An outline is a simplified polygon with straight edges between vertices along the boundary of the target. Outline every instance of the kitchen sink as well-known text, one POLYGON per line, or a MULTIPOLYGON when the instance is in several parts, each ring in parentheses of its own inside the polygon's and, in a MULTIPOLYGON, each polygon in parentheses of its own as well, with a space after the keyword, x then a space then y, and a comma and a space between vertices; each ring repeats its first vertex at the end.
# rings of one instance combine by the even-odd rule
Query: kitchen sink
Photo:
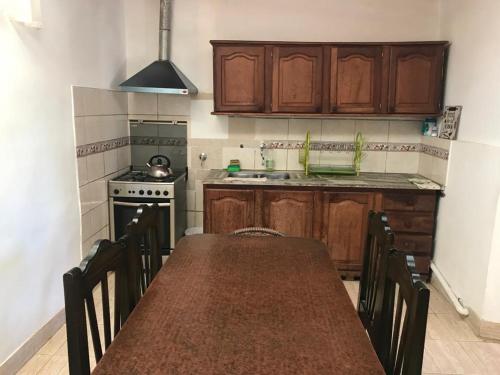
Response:
POLYGON ((289 173, 283 172, 268 172, 270 173, 265 173, 264 172, 263 177, 267 177, 269 179, 290 179, 290 177, 289 173))
POLYGON ((290 179, 290 174, 286 172, 264 172, 246 171, 242 171, 240 172, 230 172, 228 173, 228 177, 240 178, 264 178, 282 180, 286 179, 290 179))

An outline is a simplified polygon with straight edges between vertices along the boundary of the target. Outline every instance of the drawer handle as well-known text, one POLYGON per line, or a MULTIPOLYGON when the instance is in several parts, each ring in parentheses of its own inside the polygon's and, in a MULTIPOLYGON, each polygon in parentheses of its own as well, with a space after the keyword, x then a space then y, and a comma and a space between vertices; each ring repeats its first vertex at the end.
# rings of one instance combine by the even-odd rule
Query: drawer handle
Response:
POLYGON ((404 247, 408 247, 406 248, 410 247, 410 243, 408 242, 404 242, 404 247))
POLYGON ((406 221, 405 220, 404 225, 406 228, 411 228, 412 224, 410 221, 406 221))

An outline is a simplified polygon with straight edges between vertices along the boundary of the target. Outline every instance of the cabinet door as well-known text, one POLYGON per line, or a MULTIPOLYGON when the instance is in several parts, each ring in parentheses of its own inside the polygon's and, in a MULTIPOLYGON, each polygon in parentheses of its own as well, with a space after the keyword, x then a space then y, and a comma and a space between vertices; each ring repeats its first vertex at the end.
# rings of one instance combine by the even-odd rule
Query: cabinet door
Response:
POLYGON ((214 189, 206 189, 204 199, 204 232, 208 233, 225 234, 241 228, 250 227, 254 225, 254 190, 214 189))
POLYGON ((364 47, 340 47, 331 49, 331 69, 330 92, 330 111, 341 113, 378 113, 381 109, 382 54, 382 47, 376 46, 368 46, 364 47))
POLYGON ((391 48, 389 91, 389 113, 427 114, 438 113, 441 111, 442 90, 444 70, 444 46, 428 46, 396 46, 391 48))
POLYGON ((264 190, 262 197, 262 226, 274 229, 289 236, 304 237, 312 237, 314 200, 314 192, 294 191, 278 191, 264 190))
POLYGON ((214 61, 215 111, 244 112, 264 112, 264 82, 265 76, 264 71, 265 49, 263 46, 214 46, 214 61))
POLYGON ((368 220, 368 212, 373 206, 373 193, 355 193, 326 192, 323 196, 323 211, 322 240, 327 246, 331 257, 339 270, 358 271, 361 269, 362 265, 364 245, 366 237, 368 220))
POLYGON ((323 52, 322 47, 311 47, 303 46, 301 47, 273 47, 273 54, 272 104, 272 112, 297 112, 312 113, 321 111, 323 52))

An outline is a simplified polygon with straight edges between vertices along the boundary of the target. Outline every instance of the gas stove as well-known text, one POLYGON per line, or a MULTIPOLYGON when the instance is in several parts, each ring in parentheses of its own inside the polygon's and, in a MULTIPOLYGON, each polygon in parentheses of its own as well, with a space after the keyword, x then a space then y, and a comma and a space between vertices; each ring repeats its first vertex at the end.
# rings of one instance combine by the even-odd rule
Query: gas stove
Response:
POLYGON ((116 240, 125 234, 125 228, 136 214, 138 208, 142 205, 150 205, 156 203, 160 208, 160 237, 162 253, 167 256, 183 234, 186 228, 186 171, 174 171, 173 175, 163 178, 154 178, 149 176, 145 170, 133 170, 108 182, 111 234, 112 240, 116 240))
POLYGON ((114 179, 114 181, 137 182, 151 182, 155 183, 159 182, 164 183, 172 183, 180 176, 185 174, 177 172, 170 176, 162 178, 157 178, 149 176, 146 171, 137 170, 135 171, 133 170, 129 172, 114 179))
POLYGON ((170 176, 162 178, 155 178, 148 175, 146 171, 130 171, 123 175, 109 181, 109 197, 127 197, 167 199, 173 199, 178 192, 174 185, 178 184, 180 181, 185 180, 186 174, 185 172, 174 172, 174 174, 170 176))

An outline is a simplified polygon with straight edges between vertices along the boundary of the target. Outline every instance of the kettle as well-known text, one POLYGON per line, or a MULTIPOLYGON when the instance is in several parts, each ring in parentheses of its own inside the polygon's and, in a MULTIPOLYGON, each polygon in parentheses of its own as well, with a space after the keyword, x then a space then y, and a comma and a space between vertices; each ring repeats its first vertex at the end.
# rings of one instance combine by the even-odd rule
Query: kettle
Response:
POLYGON ((155 178, 162 178, 167 177, 173 174, 172 170, 170 169, 171 161, 167 156, 163 155, 153 155, 146 164, 148 168, 148 175, 155 178), (165 161, 165 163, 162 162, 165 161))

